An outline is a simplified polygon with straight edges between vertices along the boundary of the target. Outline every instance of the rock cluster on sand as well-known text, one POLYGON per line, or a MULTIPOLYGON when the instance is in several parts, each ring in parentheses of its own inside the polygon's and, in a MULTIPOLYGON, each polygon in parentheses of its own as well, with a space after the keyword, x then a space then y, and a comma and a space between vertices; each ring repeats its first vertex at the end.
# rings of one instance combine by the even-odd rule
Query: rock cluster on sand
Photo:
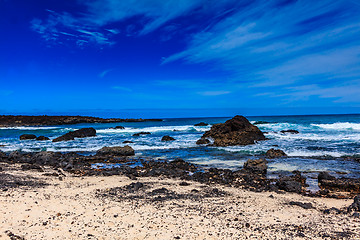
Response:
POLYGON ((333 191, 335 192, 340 191, 349 192, 360 193, 360 179, 347 178, 343 177, 341 178, 337 178, 333 176, 326 172, 320 172, 318 176, 318 180, 319 186, 324 192, 333 191))
POLYGON ((210 130, 204 133, 202 137, 204 139, 208 138, 212 138, 214 141, 213 146, 223 146, 246 145, 253 144, 257 141, 264 140, 266 139, 262 132, 255 126, 250 123, 245 117, 241 116, 235 116, 235 117, 223 123, 213 125, 210 130))
POLYGON ((57 138, 53 139, 53 142, 66 141, 74 140, 76 138, 80 138, 91 137, 96 136, 96 130, 93 128, 83 128, 75 131, 71 131, 57 138))
POLYGON ((173 141, 176 139, 170 136, 166 136, 168 135, 164 136, 163 136, 161 140, 162 141, 173 141))
POLYGON ((104 147, 97 151, 96 155, 100 156, 103 155, 123 156, 131 156, 135 155, 135 152, 133 148, 127 145, 123 147, 118 146, 114 147, 104 147))
POLYGON ((272 148, 270 149, 266 152, 266 157, 271 158, 277 158, 284 157, 288 156, 282 151, 283 150, 277 149, 272 148))

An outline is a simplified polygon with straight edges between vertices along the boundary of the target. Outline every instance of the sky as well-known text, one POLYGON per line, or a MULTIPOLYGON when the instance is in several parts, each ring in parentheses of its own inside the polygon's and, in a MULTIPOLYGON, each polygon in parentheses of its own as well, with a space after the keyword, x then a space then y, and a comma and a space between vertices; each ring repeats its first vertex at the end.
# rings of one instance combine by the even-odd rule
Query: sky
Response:
POLYGON ((0 114, 40 114, 73 113, 92 115, 120 113, 129 117, 158 114, 169 117, 184 116, 213 116, 239 114, 243 113, 253 115, 336 113, 360 113, 360 0, 335 1, 331 0, 314 1, 310 0, 156 0, 77 0, 69 1, 47 0, 0 0, 0 47, 0 114))

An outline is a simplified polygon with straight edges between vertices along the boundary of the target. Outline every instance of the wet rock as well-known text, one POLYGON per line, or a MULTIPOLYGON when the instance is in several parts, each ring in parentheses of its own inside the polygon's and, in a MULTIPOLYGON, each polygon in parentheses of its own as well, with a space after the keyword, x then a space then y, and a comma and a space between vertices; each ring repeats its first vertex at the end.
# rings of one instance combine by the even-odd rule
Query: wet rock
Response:
POLYGON ((35 139, 38 141, 45 141, 50 140, 48 137, 42 136, 40 136, 35 139))
POLYGON ((244 170, 248 171, 252 173, 259 174, 266 174, 267 170, 267 161, 264 159, 254 159, 256 160, 249 159, 248 161, 244 163, 244 167, 243 165, 244 170))
POLYGON ((133 136, 147 135, 152 134, 149 132, 141 132, 133 134, 133 136))
POLYGON ((325 172, 323 172, 318 174, 318 183, 321 190, 329 190, 335 192, 348 192, 354 194, 360 194, 360 179, 348 178, 343 177, 341 178, 337 178, 325 172))
POLYGON ((62 156, 62 154, 58 152, 44 151, 45 152, 41 152, 35 153, 32 157, 33 162, 42 165, 50 165, 55 166, 59 164, 59 160, 62 156))
POLYGON ((210 124, 203 122, 201 122, 194 125, 195 126, 207 126, 210 124))
POLYGON ((298 134, 299 132, 299 131, 291 129, 287 130, 282 130, 279 132, 283 133, 298 134))
POLYGON ((348 207, 347 211, 350 212, 354 211, 356 212, 360 212, 360 195, 358 195, 354 197, 354 202, 348 207))
POLYGON ((20 140, 31 140, 36 139, 36 135, 32 134, 24 134, 20 136, 20 140))
POLYGON ((122 142, 125 144, 130 143, 135 143, 133 141, 129 141, 127 140, 122 142))
POLYGON ((91 137, 96 136, 96 130, 93 128, 83 128, 75 131, 71 131, 59 137, 52 140, 52 142, 67 141, 73 140, 76 138, 80 138, 91 137))
POLYGON ((97 151, 96 155, 98 156, 105 155, 122 156, 131 156, 135 155, 135 152, 133 148, 127 145, 123 147, 118 146, 114 147, 104 147, 97 151))
POLYGON ((264 121, 256 121, 254 124, 254 125, 267 124, 270 122, 264 121))
POLYGON ((266 153, 266 157, 271 158, 278 158, 287 156, 282 150, 278 149, 270 148, 272 149, 269 149, 266 153))
POLYGON ((294 201, 290 201, 292 202, 289 202, 289 205, 297 206, 301 207, 305 209, 312 209, 314 208, 311 203, 306 203, 294 201))
POLYGON ((125 129, 125 127, 121 126, 118 126, 110 128, 111 129, 125 129))
POLYGON ((162 141, 173 141, 176 139, 170 136, 163 136, 161 140, 162 141))
POLYGON ((202 145, 207 144, 211 143, 209 142, 211 141, 205 138, 202 138, 196 141, 197 146, 198 145, 202 145))
POLYGON ((290 192, 301 193, 302 189, 301 183, 293 180, 287 180, 281 179, 277 182, 277 186, 280 187, 278 188, 287 192, 290 192))
POLYGON ((213 146, 225 146, 242 145, 246 145, 253 144, 257 141, 266 139, 262 132, 255 126, 250 123, 245 117, 241 116, 236 116, 229 120, 224 123, 216 124, 211 127, 211 129, 203 134, 202 138, 210 138, 214 139, 213 146))

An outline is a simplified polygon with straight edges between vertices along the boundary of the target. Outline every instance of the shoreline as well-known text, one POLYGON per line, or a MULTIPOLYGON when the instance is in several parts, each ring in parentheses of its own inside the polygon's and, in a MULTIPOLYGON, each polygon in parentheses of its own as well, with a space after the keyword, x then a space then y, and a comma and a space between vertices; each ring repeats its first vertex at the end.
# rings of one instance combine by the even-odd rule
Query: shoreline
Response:
POLYGON ((202 183, 177 177, 169 178, 164 176, 131 178, 122 175, 100 176, 83 176, 46 166, 42 170, 36 169, 23 170, 22 164, 1 162, 0 176, 6 174, 6 180, 15 184, 0 192, 0 221, 2 228, 0 239, 160 239, 290 239, 360 239, 360 218, 346 212, 347 207, 352 203, 352 199, 317 198, 286 192, 250 191, 241 187, 227 186, 214 183, 202 183), (9 238, 13 235, 19 238, 9 238))

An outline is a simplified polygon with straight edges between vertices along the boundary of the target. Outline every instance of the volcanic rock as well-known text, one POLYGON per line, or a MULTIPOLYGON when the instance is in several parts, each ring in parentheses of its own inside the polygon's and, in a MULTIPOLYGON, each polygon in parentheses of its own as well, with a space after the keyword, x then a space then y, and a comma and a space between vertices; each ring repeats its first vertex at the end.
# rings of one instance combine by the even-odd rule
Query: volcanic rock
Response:
POLYGON ((52 140, 52 142, 67 141, 73 140, 76 138, 80 138, 91 137, 96 136, 96 130, 93 128, 83 128, 75 131, 71 131, 59 137, 52 140))
POLYGON ((20 140, 31 140, 36 139, 36 135, 32 134, 24 134, 20 136, 20 140))
POLYGON ((118 146, 114 147, 104 147, 97 151, 96 155, 107 155, 124 156, 131 156, 135 155, 135 152, 133 148, 127 145, 123 147, 118 146))
POLYGON ((176 139, 170 136, 163 136, 161 140, 162 141, 173 141, 176 139))
POLYGON ((291 130, 282 130, 279 132, 284 133, 297 134, 299 133, 299 131, 290 129, 291 130))
POLYGON ((225 146, 242 145, 246 145, 253 144, 257 141, 266 139, 262 132, 255 126, 250 123, 245 117, 241 116, 236 116, 229 120, 224 123, 216 124, 211 127, 211 129, 203 134, 202 138, 210 138, 214 139, 213 146, 225 146))
POLYGON ((210 142, 211 141, 205 138, 202 138, 196 141, 197 146, 198 145, 209 144, 210 142))
POLYGON ((318 174, 318 182, 320 189, 324 190, 337 191, 349 192, 351 193, 360 194, 360 179, 341 177, 343 178, 337 178, 325 172, 323 172, 318 174))
POLYGON ((193 126, 208 126, 208 123, 202 122, 198 123, 193 126))
POLYGON ((125 140, 127 141, 123 141, 124 144, 129 143, 135 143, 132 141, 125 140))
POLYGON ((110 129, 125 129, 125 127, 121 126, 117 126, 112 128, 110 129))
POLYGON ((348 212, 355 211, 360 212, 360 195, 354 197, 354 202, 349 206, 347 210, 348 212))
POLYGON ((277 183, 278 188, 287 192, 290 192, 301 193, 302 189, 301 183, 296 181, 290 180, 279 180, 277 183))
POLYGON ((244 169, 245 170, 252 173, 261 174, 266 174, 267 170, 267 161, 264 159, 256 159, 254 160, 250 159, 246 162, 245 162, 243 167, 244 169))
POLYGON ((35 139, 38 141, 43 141, 50 140, 48 137, 42 136, 40 136, 35 139))
POLYGON ((133 134, 133 136, 147 135, 152 134, 149 132, 141 132, 133 134))
POLYGON ((278 158, 287 156, 282 150, 278 149, 270 148, 272 149, 269 149, 266 153, 266 157, 271 158, 278 158))

